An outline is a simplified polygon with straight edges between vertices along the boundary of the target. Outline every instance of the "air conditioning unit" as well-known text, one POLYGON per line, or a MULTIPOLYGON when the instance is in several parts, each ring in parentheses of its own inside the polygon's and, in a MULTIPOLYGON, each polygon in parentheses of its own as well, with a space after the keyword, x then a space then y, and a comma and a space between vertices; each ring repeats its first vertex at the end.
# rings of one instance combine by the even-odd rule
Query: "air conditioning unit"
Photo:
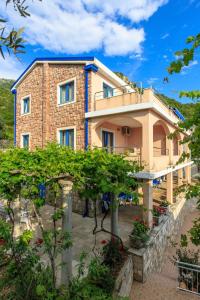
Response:
POLYGON ((122 134, 126 136, 130 136, 131 132, 131 128, 127 126, 123 126, 122 129, 122 134))

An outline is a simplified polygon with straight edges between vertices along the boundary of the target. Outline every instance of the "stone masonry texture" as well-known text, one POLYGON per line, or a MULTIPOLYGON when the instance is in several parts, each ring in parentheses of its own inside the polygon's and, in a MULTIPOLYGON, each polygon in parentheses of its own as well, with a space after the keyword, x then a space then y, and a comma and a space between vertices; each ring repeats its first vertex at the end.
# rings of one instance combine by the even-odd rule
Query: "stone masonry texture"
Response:
MULTIPOLYGON (((44 63, 42 64, 37 64, 18 86, 17 89, 17 110, 16 114, 17 120, 16 130, 17 140, 17 146, 20 146, 22 133, 30 133, 30 150, 35 149, 35 147, 43 147, 49 142, 57 142, 57 132, 59 128, 70 127, 76 127, 76 149, 84 149, 85 123, 84 115, 85 113, 85 80, 84 65, 78 64, 52 64, 44 63), (76 78, 76 102, 74 103, 58 106, 57 101, 57 85, 60 83, 73 78, 76 78), (21 103, 23 98, 30 95, 31 99, 31 113, 27 115, 21 115, 21 103)), ((91 77, 89 74, 89 107, 91 106, 90 101, 90 95, 91 77)))

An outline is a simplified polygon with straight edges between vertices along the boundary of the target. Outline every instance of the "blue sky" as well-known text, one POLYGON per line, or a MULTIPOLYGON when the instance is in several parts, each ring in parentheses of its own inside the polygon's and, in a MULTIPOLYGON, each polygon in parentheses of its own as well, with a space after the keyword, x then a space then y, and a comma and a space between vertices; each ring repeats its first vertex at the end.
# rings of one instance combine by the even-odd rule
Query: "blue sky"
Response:
MULTIPOLYGON (((9 78, 16 78, 35 57, 52 56, 90 55, 95 56, 114 71, 121 71, 133 81, 140 82, 146 87, 151 85, 160 92, 177 99, 179 90, 199 89, 200 59, 198 55, 190 66, 184 69, 181 74, 170 76, 169 84, 163 84, 163 77, 167 76, 166 69, 170 61, 175 59, 174 52, 183 48, 187 37, 200 31, 200 0, 194 0, 79 0, 50 0, 43 0, 41 4, 38 0, 34 0, 32 4, 29 0, 31 17, 26 19, 18 16, 9 5, 5 11, 5 4, 0 2, 0 16, 6 16, 10 26, 25 27, 26 54, 20 56, 20 61, 8 56, 5 61, 0 60, 0 77, 9 78)), ((182 102, 189 101, 183 98, 182 102)))

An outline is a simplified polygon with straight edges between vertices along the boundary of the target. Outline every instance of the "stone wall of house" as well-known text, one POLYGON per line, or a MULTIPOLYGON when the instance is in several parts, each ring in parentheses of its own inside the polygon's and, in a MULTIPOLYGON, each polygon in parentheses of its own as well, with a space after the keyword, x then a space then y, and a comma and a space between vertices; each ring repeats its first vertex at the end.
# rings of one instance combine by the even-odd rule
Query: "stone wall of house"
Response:
POLYGON ((114 296, 123 297, 128 297, 130 294, 133 282, 133 262, 132 255, 129 255, 123 266, 120 271, 115 282, 114 292, 114 296))
POLYGON ((42 114, 43 92, 43 65, 38 63, 35 67, 26 77, 21 83, 17 89, 16 118, 17 119, 16 126, 16 142, 18 147, 22 146, 21 145, 21 135, 24 133, 30 133, 30 147, 33 148, 37 146, 42 146, 42 114), (31 113, 26 115, 21 115, 21 107, 22 99, 27 96, 31 96, 31 113))
POLYGON ((187 201, 183 198, 177 201, 170 209, 169 214, 166 216, 161 224, 153 229, 152 232, 151 237, 146 248, 140 249, 138 250, 130 248, 128 252, 132 254, 133 262, 134 273, 133 275, 135 280, 142 282, 145 282, 149 275, 153 271, 160 271, 165 257, 165 249, 173 239, 173 238, 179 231, 186 216, 195 206, 195 201, 193 200, 187 201))
MULTIPOLYGON (((49 64, 45 62, 42 64, 38 64, 30 71, 17 88, 17 110, 16 115, 17 119, 16 134, 17 146, 21 147, 21 135, 25 133, 30 133, 30 149, 33 149, 38 146, 42 147, 50 141, 57 141, 58 137, 58 129, 68 127, 75 127, 76 149, 84 149, 84 138, 85 134, 84 130, 85 126, 85 79, 84 64, 49 64), (58 89, 58 84, 74 78, 76 79, 76 102, 62 105, 58 105, 57 93, 58 89), (24 115, 21 114, 21 105, 22 99, 27 96, 30 96, 31 100, 31 110, 30 114, 24 115)), ((89 88, 89 107, 91 107, 91 73, 89 73, 89 78, 88 82, 89 88)))

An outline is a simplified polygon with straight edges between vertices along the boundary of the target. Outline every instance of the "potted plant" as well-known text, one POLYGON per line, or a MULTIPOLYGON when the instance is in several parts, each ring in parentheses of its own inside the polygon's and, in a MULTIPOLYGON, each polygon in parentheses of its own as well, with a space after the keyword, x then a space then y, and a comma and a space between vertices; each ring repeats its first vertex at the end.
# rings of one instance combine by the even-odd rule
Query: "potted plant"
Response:
POLYGON ((136 219, 133 223, 133 229, 129 237, 130 239, 130 243, 131 247, 138 249, 143 248, 146 246, 147 241, 148 241, 150 236, 149 235, 149 229, 147 225, 142 221, 140 221, 136 219))
POLYGON ((167 200, 163 200, 160 204, 160 208, 162 208, 164 212, 164 213, 166 216, 168 212, 169 202, 167 200))
POLYGON ((159 223, 161 223, 163 219, 164 211, 161 207, 154 206, 152 211, 153 217, 153 222, 154 226, 157 226, 161 224, 159 223))

